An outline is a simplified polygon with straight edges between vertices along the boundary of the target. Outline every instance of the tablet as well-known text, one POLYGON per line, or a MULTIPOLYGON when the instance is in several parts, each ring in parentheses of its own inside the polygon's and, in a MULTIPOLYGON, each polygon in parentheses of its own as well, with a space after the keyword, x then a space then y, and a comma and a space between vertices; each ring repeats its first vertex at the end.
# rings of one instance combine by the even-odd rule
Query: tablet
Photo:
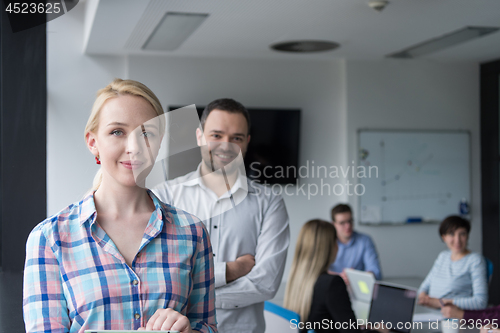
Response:
POLYGON ((373 287, 375 283, 375 279, 373 273, 346 268, 345 272, 348 278, 350 286, 356 300, 367 303, 370 303, 372 299, 372 295, 373 287))
POLYGON ((148 333, 157 333, 161 332, 166 333, 181 333, 178 331, 174 331, 170 330, 166 331, 157 331, 159 330, 153 331, 147 331, 127 330, 85 330, 85 333, 135 333, 139 332, 148 333))

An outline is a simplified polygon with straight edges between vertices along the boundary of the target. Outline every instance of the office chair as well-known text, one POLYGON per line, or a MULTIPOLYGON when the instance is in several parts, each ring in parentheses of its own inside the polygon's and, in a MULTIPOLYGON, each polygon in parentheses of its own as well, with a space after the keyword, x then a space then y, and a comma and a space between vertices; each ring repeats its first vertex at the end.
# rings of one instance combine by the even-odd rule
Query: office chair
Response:
POLYGON ((494 267, 494 266, 491 260, 485 257, 484 257, 486 262, 487 270, 487 281, 490 282, 492 278, 494 267))
POLYGON ((266 325, 265 333, 288 333, 299 332, 298 327, 295 331, 291 329, 291 319, 297 324, 300 320, 300 316, 296 313, 292 311, 275 304, 265 300, 264 307, 264 314, 266 325))

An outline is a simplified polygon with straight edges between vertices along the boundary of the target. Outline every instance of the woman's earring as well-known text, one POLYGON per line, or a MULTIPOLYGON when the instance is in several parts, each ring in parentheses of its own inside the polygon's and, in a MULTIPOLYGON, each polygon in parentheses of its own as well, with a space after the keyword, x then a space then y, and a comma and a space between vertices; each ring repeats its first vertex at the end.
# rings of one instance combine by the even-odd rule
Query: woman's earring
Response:
POLYGON ((96 163, 97 164, 101 164, 101 162, 99 158, 99 156, 97 156, 95 157, 96 163))

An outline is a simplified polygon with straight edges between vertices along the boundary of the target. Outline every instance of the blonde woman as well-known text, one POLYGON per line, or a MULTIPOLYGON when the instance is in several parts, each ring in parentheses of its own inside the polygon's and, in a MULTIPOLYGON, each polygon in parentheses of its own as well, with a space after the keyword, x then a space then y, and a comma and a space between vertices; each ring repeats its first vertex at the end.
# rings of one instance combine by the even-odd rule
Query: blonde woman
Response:
POLYGON ((28 237, 24 281, 24 319, 27 332, 82 332, 87 329, 98 330, 176 330, 184 333, 217 331, 215 319, 212 252, 206 230, 197 218, 162 202, 150 191, 144 188, 145 177, 152 168, 164 133, 163 110, 157 97, 144 85, 135 81, 117 79, 99 91, 85 130, 85 138, 88 148, 101 168, 96 177, 92 191, 82 200, 67 207, 37 225, 28 237))
POLYGON ((297 325, 304 333, 313 328, 316 333, 327 332, 347 331, 356 332, 357 328, 353 330, 351 325, 344 325, 347 329, 336 329, 335 323, 356 323, 356 319, 353 311, 345 283, 339 275, 331 275, 327 273, 328 267, 335 259, 337 252, 337 239, 335 227, 329 222, 316 219, 307 222, 302 228, 299 234, 291 269, 285 293, 284 307, 296 312, 300 315, 302 325, 297 325))

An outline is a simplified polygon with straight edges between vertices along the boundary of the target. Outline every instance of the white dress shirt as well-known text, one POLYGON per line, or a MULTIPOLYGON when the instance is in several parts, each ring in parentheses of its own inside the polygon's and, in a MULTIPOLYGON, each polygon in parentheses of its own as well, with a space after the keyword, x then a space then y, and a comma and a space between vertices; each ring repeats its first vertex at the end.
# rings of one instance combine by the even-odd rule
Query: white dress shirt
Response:
POLYGON ((272 194, 271 188, 250 181, 240 173, 230 191, 219 197, 203 183, 200 171, 201 163, 197 170, 186 175, 159 185, 153 190, 160 199, 200 218, 206 226, 210 235, 214 256, 215 270, 216 316, 220 333, 261 333, 265 331, 265 324, 263 312, 264 301, 273 298, 281 282, 289 243, 289 233, 288 216, 282 196, 272 194), (226 283, 226 263, 246 254, 255 255, 255 265, 248 274, 230 283, 226 283))

